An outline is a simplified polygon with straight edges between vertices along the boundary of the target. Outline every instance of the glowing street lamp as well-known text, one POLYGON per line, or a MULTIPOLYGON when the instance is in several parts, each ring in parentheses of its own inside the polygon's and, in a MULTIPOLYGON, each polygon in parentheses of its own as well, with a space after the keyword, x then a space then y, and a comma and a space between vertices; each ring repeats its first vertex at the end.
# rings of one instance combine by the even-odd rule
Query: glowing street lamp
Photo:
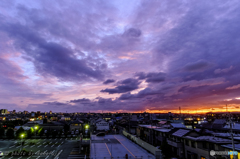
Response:
POLYGON ((88 129, 89 127, 89 125, 86 125, 85 128, 88 129))
POLYGON ((23 141, 24 134, 21 134, 21 146, 23 150, 23 144, 22 139, 23 141))
POLYGON ((34 127, 35 131, 35 138, 36 136, 36 132, 38 128, 38 126, 36 126, 34 127))

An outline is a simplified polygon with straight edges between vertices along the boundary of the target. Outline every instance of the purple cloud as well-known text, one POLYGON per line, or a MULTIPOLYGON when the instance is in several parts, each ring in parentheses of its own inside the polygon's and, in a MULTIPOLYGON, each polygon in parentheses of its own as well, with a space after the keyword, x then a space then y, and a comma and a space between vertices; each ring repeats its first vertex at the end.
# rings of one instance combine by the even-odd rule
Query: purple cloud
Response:
POLYGON ((118 86, 112 89, 108 89, 108 88, 100 91, 102 92, 106 92, 110 94, 119 93, 123 93, 127 92, 132 91, 139 88, 139 84, 142 83, 137 80, 138 79, 129 78, 118 82, 117 83, 118 86))
POLYGON ((227 103, 223 100, 232 99, 232 103, 237 107, 239 95, 240 61, 239 51, 240 47, 239 42, 240 36, 238 32, 240 25, 238 1, 233 0, 227 3, 218 1, 180 1, 173 3, 169 1, 139 1, 137 5, 135 2, 85 1, 74 2, 62 1, 42 1, 38 3, 32 1, 16 2, 3 1, 0 5, 0 45, 1 49, 0 56, 0 97, 3 102, 14 107, 20 107, 35 110, 46 110, 50 109, 62 111, 66 110, 73 111, 79 110, 86 111, 102 110, 115 111, 126 110, 136 111, 149 109, 154 110, 167 110, 176 109, 180 106, 187 109, 200 108, 206 109, 213 106, 222 108, 222 104, 227 103))
POLYGON ((113 79, 108 79, 102 83, 105 84, 114 83, 116 81, 113 79))

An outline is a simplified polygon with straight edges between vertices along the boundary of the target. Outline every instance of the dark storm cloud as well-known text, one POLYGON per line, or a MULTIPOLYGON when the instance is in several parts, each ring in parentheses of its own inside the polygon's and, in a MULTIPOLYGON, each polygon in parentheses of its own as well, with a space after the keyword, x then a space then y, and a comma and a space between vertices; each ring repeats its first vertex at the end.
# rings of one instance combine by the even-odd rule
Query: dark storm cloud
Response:
POLYGON ((116 81, 113 79, 108 79, 102 83, 105 84, 114 83, 116 81))
POLYGON ((85 98, 80 99, 70 100, 70 103, 87 103, 91 101, 92 100, 85 98))
POLYGON ((107 89, 109 88, 102 90, 100 91, 102 92, 106 92, 110 94, 119 93, 123 93, 132 91, 139 88, 139 84, 142 83, 137 80, 137 79, 130 78, 117 82, 117 84, 118 86, 112 89, 107 89))
POLYGON ((100 62, 96 64, 92 63, 92 61, 88 61, 89 58, 78 59, 75 55, 76 51, 69 48, 61 44, 53 42, 49 42, 32 29, 19 23, 9 23, 3 24, 0 27, 1 30, 9 34, 10 37, 14 38, 16 47, 22 49, 26 56, 30 58, 34 65, 37 71, 44 76, 49 75, 54 76, 64 81, 79 81, 86 80, 90 78, 98 79, 102 79, 104 76, 100 62))
POLYGON ((108 104, 114 102, 111 98, 105 98, 99 97, 98 99, 98 103, 101 104, 108 104))
POLYGON ((130 93, 124 93, 126 94, 122 94, 119 98, 119 100, 125 100, 134 98, 135 96, 130 93))
POLYGON ((161 72, 156 73, 156 72, 145 73, 143 72, 139 72, 135 73, 135 76, 137 76, 139 80, 147 79, 146 80, 146 82, 151 83, 156 83, 165 81, 165 78, 166 74, 161 72))

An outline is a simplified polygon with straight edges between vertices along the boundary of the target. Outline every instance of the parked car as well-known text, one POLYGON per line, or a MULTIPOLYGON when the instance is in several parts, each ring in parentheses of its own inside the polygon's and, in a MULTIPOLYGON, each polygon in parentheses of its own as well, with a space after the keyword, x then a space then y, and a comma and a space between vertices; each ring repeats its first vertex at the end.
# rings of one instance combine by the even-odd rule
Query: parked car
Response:
POLYGON ((105 133, 104 132, 100 132, 95 135, 97 136, 105 136, 105 133))

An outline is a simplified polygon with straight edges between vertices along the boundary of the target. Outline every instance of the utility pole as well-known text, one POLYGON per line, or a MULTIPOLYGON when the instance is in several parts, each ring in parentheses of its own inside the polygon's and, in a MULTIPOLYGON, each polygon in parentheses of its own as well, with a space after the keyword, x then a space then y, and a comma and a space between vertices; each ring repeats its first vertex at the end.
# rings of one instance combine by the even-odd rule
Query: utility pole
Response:
POLYGON ((130 125, 130 112, 129 114, 129 133, 131 134, 130 128, 131 130, 130 125))
POLYGON ((231 137, 232 143, 233 155, 233 159, 237 159, 237 155, 235 155, 234 151, 235 153, 235 151, 234 137, 233 136, 232 127, 233 123, 231 119, 230 112, 229 113, 229 119, 230 127, 231 137))

